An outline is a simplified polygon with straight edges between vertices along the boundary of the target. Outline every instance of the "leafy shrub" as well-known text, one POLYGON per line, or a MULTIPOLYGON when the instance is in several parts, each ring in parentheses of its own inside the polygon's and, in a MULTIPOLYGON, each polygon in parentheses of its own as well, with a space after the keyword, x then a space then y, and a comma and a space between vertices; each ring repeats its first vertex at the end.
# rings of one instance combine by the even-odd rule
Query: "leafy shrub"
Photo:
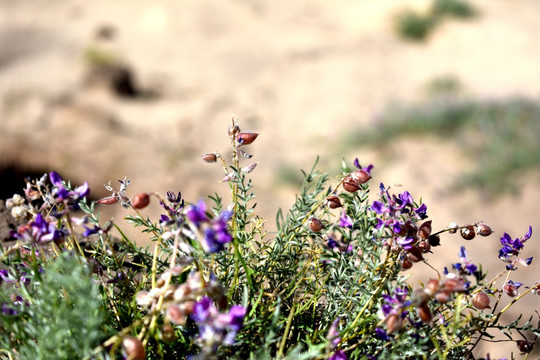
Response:
POLYGON ((428 218, 426 204, 415 202, 409 191, 398 193, 380 183, 375 202, 368 199, 373 166, 362 166, 357 159, 350 165, 342 161, 342 172, 337 181, 313 168, 306 172, 297 199, 286 214, 280 210, 276 217, 277 233, 269 240, 262 219, 255 214, 255 195, 249 175, 258 163, 242 166, 243 159, 253 157, 246 150, 259 134, 241 130, 234 118, 228 132, 231 141, 232 159, 215 152, 201 156, 208 163, 221 163, 225 174, 221 181, 230 188, 230 203, 214 194, 205 200, 186 203, 180 192, 168 192, 165 196, 152 192, 128 195, 129 179, 119 180, 118 187, 105 185, 112 195, 88 204, 88 183, 74 188, 54 172, 28 183, 23 196, 17 194, 6 202, 13 215, 26 221, 13 235, 19 242, 2 251, 2 323, 0 330, 1 352, 10 358, 101 359, 347 359, 470 359, 479 342, 502 330, 524 355, 531 352, 539 332, 532 313, 525 321, 503 322, 500 317, 527 295, 539 293, 539 284, 523 285, 515 280, 515 269, 531 264, 532 258, 522 258, 523 247, 532 235, 531 227, 520 239, 503 234, 499 256, 504 265, 502 271, 490 280, 462 246, 455 262, 440 272, 434 269, 421 286, 414 287, 407 280, 407 269, 414 271, 416 262, 427 262, 431 252, 437 252, 444 236, 460 236, 465 240, 492 235, 491 227, 483 223, 453 224, 436 232, 428 218), (125 218, 153 241, 153 248, 141 248, 124 235, 117 222, 101 222, 97 206, 123 205, 129 213, 125 218), (143 213, 157 200, 163 215, 153 221, 143 213))

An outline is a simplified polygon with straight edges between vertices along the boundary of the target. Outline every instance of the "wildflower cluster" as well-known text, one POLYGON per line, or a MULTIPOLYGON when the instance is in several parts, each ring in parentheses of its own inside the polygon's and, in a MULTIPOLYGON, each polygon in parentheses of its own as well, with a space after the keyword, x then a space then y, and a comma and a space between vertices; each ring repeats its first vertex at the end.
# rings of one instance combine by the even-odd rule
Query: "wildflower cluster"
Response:
POLYGON ((506 266, 491 279, 463 244, 455 261, 440 271, 428 265, 430 255, 443 247, 444 237, 459 234, 459 242, 492 235, 492 227, 480 222, 460 226, 454 223, 437 231, 427 213, 426 204, 416 202, 408 190, 397 193, 380 183, 377 201, 368 199, 374 165, 362 166, 357 158, 350 168, 345 160, 335 182, 314 167, 304 173, 304 182, 289 212, 278 211, 272 239, 264 229, 265 221, 255 213, 255 193, 249 176, 259 164, 248 151, 260 134, 242 130, 234 117, 226 133, 230 143, 231 157, 214 150, 200 157, 207 164, 220 164, 224 172, 216 177, 230 190, 230 200, 216 195, 190 202, 179 192, 129 194, 130 179, 118 180, 118 187, 104 185, 111 195, 89 202, 89 184, 73 187, 54 171, 28 183, 23 195, 15 195, 5 203, 13 216, 23 223, 11 233, 16 243, 0 250, 0 320, 0 349, 8 358, 109 359, 331 359, 456 359, 491 358, 480 346, 501 332, 524 357, 533 352, 540 332, 534 315, 508 322, 503 316, 529 293, 540 294, 540 283, 525 285, 515 279, 517 267, 530 265, 533 258, 521 256, 532 235, 532 228, 516 240, 506 233, 502 236, 499 257, 506 266), (103 206, 123 206, 127 222, 141 229, 141 234, 151 246, 144 248, 127 237, 116 220, 101 221, 99 210, 103 206), (407 275, 420 267, 414 264, 425 264, 425 283, 413 287, 407 275), (155 220, 145 212, 154 205, 161 211, 155 220))

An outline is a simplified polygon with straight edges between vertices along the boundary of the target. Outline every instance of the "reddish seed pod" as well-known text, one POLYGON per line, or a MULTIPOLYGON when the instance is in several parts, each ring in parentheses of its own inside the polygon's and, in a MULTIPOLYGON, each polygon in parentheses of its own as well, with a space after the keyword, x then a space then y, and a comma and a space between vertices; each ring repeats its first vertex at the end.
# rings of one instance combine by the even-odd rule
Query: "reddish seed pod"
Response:
POLYGON ((431 278, 426 284, 425 287, 425 292, 429 295, 431 296, 439 290, 439 280, 431 278))
POLYGON ((490 300, 488 295, 484 292, 479 292, 474 295, 474 296, 472 300, 472 304, 475 308, 479 310, 483 310, 487 308, 490 308, 489 303, 490 305, 490 300))
POLYGON ((468 240, 472 240, 475 236, 475 231, 473 225, 466 225, 460 229, 460 233, 463 239, 468 240))
POLYGON ((451 222, 448 227, 449 231, 449 233, 453 234, 456 233, 459 228, 459 227, 455 222, 451 222))
POLYGON ((439 246, 440 244, 440 236, 438 235, 431 235, 430 237, 429 235, 428 241, 431 246, 439 246))
POLYGON ((401 329, 403 322, 403 321, 400 315, 393 313, 389 315, 388 315, 386 319, 385 318, 385 323, 387 330, 388 333, 390 334, 401 329))
POLYGON ((413 262, 408 259, 404 259, 401 264, 401 268, 404 270, 408 270, 409 269, 413 266, 413 262))
POLYGON ((423 322, 425 323, 429 323, 431 321, 432 315, 430 310, 428 306, 426 305, 423 306, 418 308, 417 311, 418 315, 422 321, 423 322))
POLYGON ((352 173, 352 177, 360 184, 364 184, 368 182, 372 177, 371 176, 367 171, 363 170, 357 170, 352 173))
POLYGON ((166 316, 173 324, 182 325, 185 323, 186 319, 186 314, 179 306, 172 304, 167 307, 166 316))
POLYGON ((462 292, 466 290, 465 282, 461 279, 446 279, 443 285, 444 290, 451 292, 462 292))
POLYGON ((422 307, 427 305, 429 299, 429 295, 423 290, 425 289, 415 289, 412 294, 411 297, 411 304, 417 307, 422 307))
POLYGON ((141 341, 137 338, 132 336, 128 336, 123 339, 122 343, 124 351, 126 355, 129 360, 144 360, 146 357, 146 353, 141 341))
POLYGON ((133 208, 139 210, 145 208, 150 202, 150 195, 146 193, 137 193, 131 200, 131 204, 133 208))
POLYGON ((201 157, 204 162, 211 163, 215 163, 217 160, 217 155, 214 153, 206 153, 208 154, 201 155, 201 157))
POLYGON ((311 231, 316 232, 317 232, 321 231, 324 227, 322 221, 314 217, 313 217, 309 219, 309 224, 308 224, 311 231))
POLYGON ((361 189, 358 184, 358 183, 350 176, 346 178, 343 183, 343 188, 348 192, 353 193, 361 189))
POLYGON ((511 297, 514 297, 518 295, 518 289, 514 284, 510 283, 505 283, 507 284, 503 285, 503 290, 505 294, 511 297))
POLYGON ((229 126, 228 130, 228 134, 231 138, 235 138, 240 131, 240 128, 236 125, 232 126, 229 126))
POLYGON ((102 205, 112 205, 117 203, 118 201, 118 197, 114 195, 112 196, 110 196, 97 200, 97 204, 98 203, 102 205))
POLYGON ((424 259, 421 252, 418 248, 413 246, 411 249, 408 249, 407 258, 413 262, 419 262, 423 260, 425 260, 424 259))
POLYGON ((436 293, 434 297, 436 301, 437 301, 442 304, 444 304, 451 300, 452 296, 453 295, 449 292, 445 290, 444 290, 436 293))
POLYGON ((174 329, 171 325, 167 324, 164 324, 161 330, 161 340, 168 343, 174 341, 176 338, 175 330, 174 329))
POLYGON ((430 252, 431 246, 428 241, 424 240, 421 240, 417 245, 417 246, 422 253, 426 253, 430 252))
POLYGON ((488 236, 492 234, 493 232, 491 228, 487 225, 483 223, 479 223, 478 225, 477 223, 477 234, 483 236, 488 236))
POLYGON ((533 350, 534 345, 532 342, 524 340, 519 340, 515 342, 518 348, 522 354, 529 353, 533 350))
POLYGON ((421 224, 419 228, 418 229, 418 237, 421 239, 426 239, 430 236, 432 229, 432 221, 430 220, 421 224))
POLYGON ((248 145, 254 142, 257 137, 258 137, 258 133, 255 133, 251 131, 245 131, 247 132, 242 132, 238 134, 236 138, 237 142, 241 145, 248 145))
POLYGON ((342 204, 338 196, 334 195, 332 195, 327 198, 327 203, 330 208, 333 209, 337 208, 342 207, 342 204))

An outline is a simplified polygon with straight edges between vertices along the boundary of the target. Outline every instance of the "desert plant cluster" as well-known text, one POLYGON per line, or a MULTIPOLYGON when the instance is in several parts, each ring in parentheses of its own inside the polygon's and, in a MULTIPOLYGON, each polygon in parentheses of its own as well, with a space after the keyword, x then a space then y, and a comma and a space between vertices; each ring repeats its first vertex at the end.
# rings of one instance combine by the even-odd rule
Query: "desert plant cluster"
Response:
POLYGON ((218 185, 230 189, 229 199, 210 193, 206 199, 187 199, 179 188, 162 195, 156 192, 130 193, 130 180, 126 178, 104 185, 111 195, 89 202, 89 183, 75 186, 55 172, 28 181, 26 187, 5 202, 12 215, 23 223, 10 234, 14 240, 1 249, 0 357, 7 359, 470 359, 491 359, 488 353, 478 354, 479 343, 504 340, 513 346, 506 359, 527 359, 537 343, 539 315, 534 309, 524 309, 516 321, 506 322, 502 315, 521 305, 520 299, 540 295, 539 284, 522 284, 516 276, 516 269, 531 265, 533 259, 524 255, 533 237, 531 227, 518 237, 505 233, 500 239, 500 272, 487 274, 465 247, 467 242, 494 235, 489 225, 479 221, 433 229, 427 204, 416 201, 408 191, 399 191, 371 177, 374 166, 342 160, 340 174, 329 175, 318 171, 315 164, 309 171, 303 171, 304 180, 290 210, 276 213, 276 234, 265 232, 265 220, 257 215, 255 191, 250 176, 258 164, 249 148, 260 134, 242 129, 234 117, 224 135, 231 139, 228 151, 203 153, 201 166, 215 166, 218 185), (407 280, 420 262, 429 265, 430 258, 442 250, 448 237, 464 243, 454 261, 442 269, 430 268, 420 286, 407 280), (121 230, 125 223, 99 217, 102 206, 124 206, 126 220, 152 242, 143 248, 121 230), (145 213, 152 205, 161 208, 161 217, 153 219, 145 213))

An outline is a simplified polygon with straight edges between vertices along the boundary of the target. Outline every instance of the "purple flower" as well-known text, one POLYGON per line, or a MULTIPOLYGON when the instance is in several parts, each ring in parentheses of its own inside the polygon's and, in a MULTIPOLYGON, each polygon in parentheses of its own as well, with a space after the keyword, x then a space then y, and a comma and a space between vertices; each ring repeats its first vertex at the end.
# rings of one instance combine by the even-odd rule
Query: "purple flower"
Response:
POLYGON ((511 260, 510 257, 518 255, 521 250, 524 246, 524 243, 531 237, 532 233, 532 228, 530 225, 527 233, 521 238, 512 239, 510 235, 506 233, 500 239, 502 247, 499 251, 499 258, 506 262, 512 262, 512 258, 511 260))
POLYGON ((68 189, 63 183, 61 176, 53 171, 49 173, 49 178, 54 187, 52 194, 57 202, 66 202, 68 206, 76 210, 79 209, 78 202, 82 199, 89 195, 89 187, 87 182, 73 190, 68 189))
POLYGON ((390 339, 387 333, 384 329, 377 327, 375 330, 375 332, 376 336, 380 338, 381 340, 386 341, 390 339))
POLYGON ((348 360, 348 358, 346 354, 341 350, 337 350, 329 359, 330 360, 348 360))
POLYGON ((205 201, 201 200, 196 204, 191 204, 188 208, 186 212, 186 214, 187 218, 197 226, 199 227, 201 223, 209 221, 209 219, 206 213, 206 206, 205 201))
POLYGON ((220 313, 209 297, 204 297, 195 304, 191 317, 197 323, 199 330, 199 334, 197 340, 202 347, 203 353, 215 353, 221 344, 230 345, 234 344, 235 337, 238 331, 241 330, 246 313, 246 309, 239 305, 232 306, 228 313, 220 313))
POLYGON ((52 242, 59 242, 65 238, 66 232, 62 228, 58 229, 52 224, 48 223, 42 216, 41 214, 38 214, 35 219, 26 226, 21 227, 19 231, 12 233, 12 236, 18 239, 30 242, 34 242, 38 244, 44 244, 52 242))
POLYGON ((341 216, 339 226, 343 228, 351 228, 353 227, 353 223, 351 218, 343 211, 341 216))
POLYGON ((211 253, 219 252, 224 249, 224 245, 232 241, 232 237, 228 230, 228 221, 232 215, 232 211, 223 211, 218 218, 213 220, 211 226, 205 229, 204 234, 204 241, 203 246, 205 250, 211 253))

